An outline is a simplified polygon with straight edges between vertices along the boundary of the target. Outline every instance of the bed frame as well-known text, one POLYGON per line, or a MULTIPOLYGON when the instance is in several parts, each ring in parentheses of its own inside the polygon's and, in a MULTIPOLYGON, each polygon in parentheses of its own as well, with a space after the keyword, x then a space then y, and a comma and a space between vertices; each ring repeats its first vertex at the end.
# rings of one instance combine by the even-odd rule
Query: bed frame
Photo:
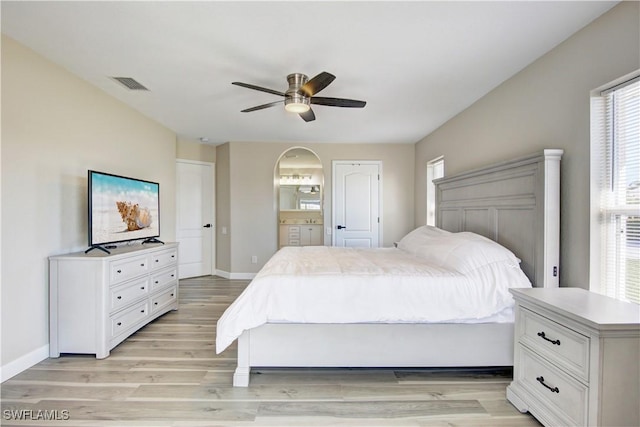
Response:
MULTIPOLYGON (((244 332, 238 339, 238 363, 233 379, 233 386, 248 386, 252 367, 440 367, 513 366, 513 323, 457 324, 298 324, 270 323, 244 332)), ((437 225, 449 231, 472 231, 490 238, 510 249, 522 260, 522 269, 536 287, 557 287, 559 283, 559 190, 560 160, 563 150, 549 150, 437 180, 437 225)))

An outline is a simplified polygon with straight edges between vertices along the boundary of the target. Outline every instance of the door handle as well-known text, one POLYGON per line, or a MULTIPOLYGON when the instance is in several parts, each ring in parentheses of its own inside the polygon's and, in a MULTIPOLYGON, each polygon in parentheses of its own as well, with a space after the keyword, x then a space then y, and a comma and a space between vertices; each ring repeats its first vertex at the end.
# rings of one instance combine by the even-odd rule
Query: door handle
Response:
POLYGON ((202 227, 206 228, 210 228, 213 226, 211 224, 207 224, 202 227))
POLYGON ((338 224, 336 228, 339 230, 341 229, 345 229, 348 227, 340 225, 339 225, 338 224))

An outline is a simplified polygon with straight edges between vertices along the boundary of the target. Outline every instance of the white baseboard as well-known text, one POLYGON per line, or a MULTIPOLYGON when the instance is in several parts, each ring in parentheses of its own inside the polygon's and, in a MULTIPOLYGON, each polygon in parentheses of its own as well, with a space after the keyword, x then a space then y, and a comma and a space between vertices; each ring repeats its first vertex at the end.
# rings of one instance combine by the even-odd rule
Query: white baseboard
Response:
POLYGON ((49 345, 47 344, 21 357, 0 367, 0 381, 3 382, 31 367, 49 357, 49 345))
POLYGON ((215 274, 217 276, 219 276, 228 279, 230 278, 230 273, 222 270, 216 269, 215 274))
POLYGON ((221 270, 216 270, 216 275, 227 279, 234 280, 251 280, 258 274, 256 273, 232 273, 221 270))

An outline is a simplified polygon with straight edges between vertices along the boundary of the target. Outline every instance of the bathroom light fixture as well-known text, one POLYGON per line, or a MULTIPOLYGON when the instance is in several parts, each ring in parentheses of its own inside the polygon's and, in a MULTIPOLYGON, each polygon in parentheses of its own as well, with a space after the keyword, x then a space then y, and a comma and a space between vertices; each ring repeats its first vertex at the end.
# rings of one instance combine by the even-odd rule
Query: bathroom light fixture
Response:
POLYGON ((312 176, 310 175, 302 175, 295 174, 291 175, 280 175, 280 185, 307 185, 311 184, 312 176))

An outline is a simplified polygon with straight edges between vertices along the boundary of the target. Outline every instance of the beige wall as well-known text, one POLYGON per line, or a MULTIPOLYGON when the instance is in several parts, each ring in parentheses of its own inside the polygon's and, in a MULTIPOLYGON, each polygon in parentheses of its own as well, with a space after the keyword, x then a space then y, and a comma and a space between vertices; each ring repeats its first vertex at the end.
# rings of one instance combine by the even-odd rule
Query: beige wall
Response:
MULTIPOLYGON (((413 228, 414 222, 412 197, 414 181, 413 161, 414 155, 414 144, 312 144, 232 142, 218 147, 217 161, 218 216, 217 220, 218 228, 217 265, 218 269, 232 273, 255 273, 276 252, 278 235, 276 196, 274 192, 274 170, 280 155, 290 148, 299 146, 308 148, 316 153, 322 161, 325 179, 325 228, 331 225, 331 171, 333 160, 382 160, 383 202, 383 245, 388 247, 413 228), (226 186, 231 193, 229 217, 225 219, 219 214, 224 208, 221 198, 226 186), (223 156, 229 153, 229 181, 224 183, 223 156), (228 244, 221 239, 220 231, 223 226, 229 227, 228 244), (230 261, 226 264, 223 258, 225 249, 230 251, 230 261), (258 258, 258 264, 252 264, 250 258, 255 254, 258 258), (225 270, 225 265, 231 269, 225 270)), ((325 236, 328 243, 331 236, 325 236)))
POLYGON ((561 286, 589 287, 589 231, 590 103, 589 99, 590 91, 640 67, 640 2, 623 2, 523 70, 417 144, 416 155, 415 217, 417 225, 425 223, 425 198, 426 162, 444 154, 446 175, 547 148, 561 148, 565 150, 561 170, 561 286))
POLYGON ((181 138, 178 138, 176 146, 176 158, 179 159, 197 161, 215 163, 216 161, 216 147, 212 145, 200 143, 199 141, 193 141, 181 138))
POLYGON ((2 339, 1 362, 3 369, 9 364, 46 355, 49 340, 48 321, 48 256, 73 251, 84 250, 87 246, 87 169, 95 169, 159 182, 161 191, 161 239, 168 241, 175 240, 175 173, 176 139, 175 134, 9 38, 2 36, 2 95, 2 156, 1 160, 2 224, 1 310, 2 324, 2 339))

